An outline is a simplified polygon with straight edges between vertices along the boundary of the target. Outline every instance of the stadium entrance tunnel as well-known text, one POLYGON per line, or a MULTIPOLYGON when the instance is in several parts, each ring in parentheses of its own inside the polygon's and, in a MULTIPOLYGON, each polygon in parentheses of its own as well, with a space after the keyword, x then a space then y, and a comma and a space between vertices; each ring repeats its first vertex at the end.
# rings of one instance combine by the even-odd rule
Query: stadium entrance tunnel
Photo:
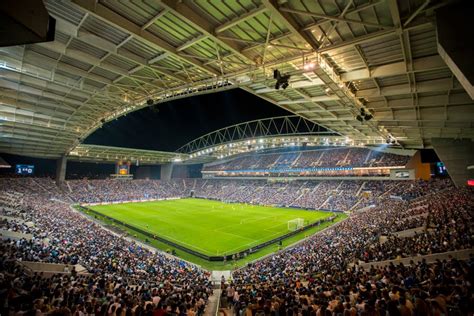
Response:
MULTIPOLYGON (((169 240, 153 234, 135 226, 129 224, 103 214, 85 206, 78 206, 77 208, 83 212, 87 212, 106 219, 152 239, 154 239, 173 247, 205 260, 213 262, 224 262, 228 260, 239 259, 245 258, 248 255, 256 252, 259 250, 272 244, 278 243, 288 238, 326 222, 332 222, 336 219, 337 215, 334 215, 307 225, 301 228, 292 231, 286 234, 241 251, 220 256, 209 256, 169 240)), ((334 213, 336 212, 332 211, 330 212, 334 213)))

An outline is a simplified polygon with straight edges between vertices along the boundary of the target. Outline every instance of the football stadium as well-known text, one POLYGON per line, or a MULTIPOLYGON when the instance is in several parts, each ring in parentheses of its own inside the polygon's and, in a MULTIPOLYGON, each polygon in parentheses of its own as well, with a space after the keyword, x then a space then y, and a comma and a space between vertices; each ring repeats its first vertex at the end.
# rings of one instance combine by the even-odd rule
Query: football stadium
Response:
POLYGON ((0 2, 0 315, 149 316, 421 316, 474 315, 473 275, 474 261, 474 65, 474 26, 469 13, 474 12, 473 0, 4 0, 0 2))

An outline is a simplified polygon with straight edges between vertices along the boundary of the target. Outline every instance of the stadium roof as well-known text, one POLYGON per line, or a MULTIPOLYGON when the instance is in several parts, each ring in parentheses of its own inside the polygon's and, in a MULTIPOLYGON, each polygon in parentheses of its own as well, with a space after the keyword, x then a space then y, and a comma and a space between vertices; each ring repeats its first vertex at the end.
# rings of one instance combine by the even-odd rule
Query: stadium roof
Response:
POLYGON ((438 54, 433 10, 454 1, 397 0, 317 0, 313 1, 293 0, 192 1, 150 0, 131 2, 97 0, 46 1, 46 8, 57 21, 55 42, 0 48, 0 151, 40 157, 57 157, 72 150, 103 123, 148 105, 147 100, 152 99, 155 103, 238 87, 345 136, 356 138, 388 137, 390 133, 404 146, 415 149, 429 146, 432 137, 473 137, 474 103, 438 54), (274 68, 291 75, 289 88, 275 91, 274 68), (356 119, 361 107, 373 111, 373 119, 364 123, 356 119))
POLYGON ((119 160, 135 162, 137 161, 141 164, 161 164, 175 161, 178 162, 188 158, 188 155, 169 152, 128 148, 105 146, 98 145, 80 144, 74 150, 69 153, 69 160, 74 160, 84 162, 97 162, 114 163, 119 160))

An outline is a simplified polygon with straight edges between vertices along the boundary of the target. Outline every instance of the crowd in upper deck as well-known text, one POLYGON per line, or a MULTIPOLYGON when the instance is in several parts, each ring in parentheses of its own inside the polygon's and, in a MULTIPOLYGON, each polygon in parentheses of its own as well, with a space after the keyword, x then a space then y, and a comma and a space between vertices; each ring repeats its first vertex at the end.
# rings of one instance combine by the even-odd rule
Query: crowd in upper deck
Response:
POLYGON ((205 171, 239 170, 260 169, 308 168, 315 167, 367 167, 390 166, 405 166, 409 160, 410 156, 401 155, 373 150, 367 148, 349 147, 336 148, 299 151, 294 151, 287 153, 256 153, 239 157, 226 162, 209 165, 204 167, 205 171))

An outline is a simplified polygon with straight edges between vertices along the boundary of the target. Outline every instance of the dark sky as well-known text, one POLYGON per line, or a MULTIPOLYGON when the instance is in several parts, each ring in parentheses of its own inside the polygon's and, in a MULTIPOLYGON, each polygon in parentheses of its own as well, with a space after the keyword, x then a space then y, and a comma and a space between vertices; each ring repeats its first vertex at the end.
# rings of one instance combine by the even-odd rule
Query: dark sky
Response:
POLYGON ((243 90, 237 89, 180 99, 157 105, 159 112, 154 111, 147 107, 141 110, 130 113, 106 124, 87 138, 84 143, 102 145, 169 151, 174 151, 191 140, 210 132, 231 125, 251 120, 292 114, 289 112, 243 90))

